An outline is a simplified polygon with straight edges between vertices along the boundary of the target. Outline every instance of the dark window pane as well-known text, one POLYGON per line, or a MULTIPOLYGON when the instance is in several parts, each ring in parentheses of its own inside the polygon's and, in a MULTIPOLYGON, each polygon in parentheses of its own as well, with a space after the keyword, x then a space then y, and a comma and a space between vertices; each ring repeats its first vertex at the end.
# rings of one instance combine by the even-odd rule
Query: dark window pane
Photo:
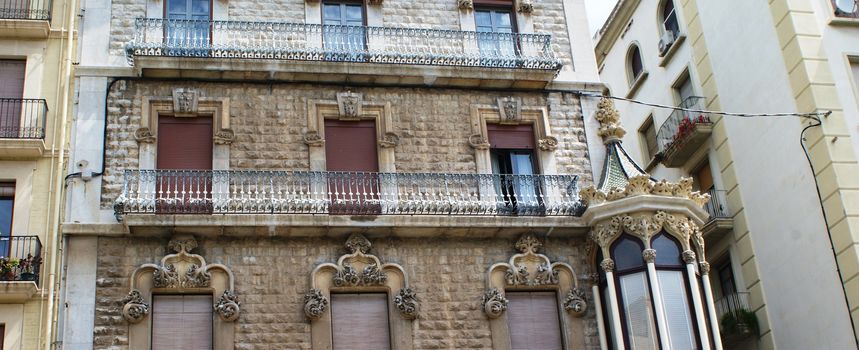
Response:
POLYGON ((663 232, 657 235, 651 242, 651 247, 656 250, 656 264, 663 266, 682 266, 681 253, 678 243, 669 237, 668 234, 663 232))
POLYGON ((332 21, 337 20, 339 25, 340 13, 340 4, 325 4, 323 8, 323 18, 327 21, 332 21))
POLYGON ((177 17, 178 15, 183 14, 187 11, 187 4, 185 0, 168 0, 168 13, 171 19, 180 19, 185 17, 177 17))
POLYGON ((0 236, 8 236, 11 234, 12 220, 12 213, 14 202, 14 200, 10 198, 0 198, 0 236))
POLYGON ((208 17, 210 11, 209 8, 209 1, 207 0, 193 0, 192 5, 192 11, 195 17, 201 15, 208 17))
POLYGON ((346 9, 345 18, 350 21, 355 20, 360 21, 358 22, 363 22, 363 13, 362 6, 358 5, 349 5, 345 7, 346 9))
POLYGON ((643 65, 639 48, 638 47, 634 47, 631 53, 630 62, 632 75, 633 79, 637 78, 641 74, 643 70, 643 65))
POLYGON ((644 262, 642 256, 642 247, 637 240, 628 236, 623 236, 615 243, 612 249, 612 255, 615 262, 616 270, 619 272, 630 269, 638 268, 644 266, 644 262))
POLYGON ((485 31, 491 31, 492 27, 491 12, 487 11, 475 11, 475 22, 477 27, 482 27, 489 29, 485 31))

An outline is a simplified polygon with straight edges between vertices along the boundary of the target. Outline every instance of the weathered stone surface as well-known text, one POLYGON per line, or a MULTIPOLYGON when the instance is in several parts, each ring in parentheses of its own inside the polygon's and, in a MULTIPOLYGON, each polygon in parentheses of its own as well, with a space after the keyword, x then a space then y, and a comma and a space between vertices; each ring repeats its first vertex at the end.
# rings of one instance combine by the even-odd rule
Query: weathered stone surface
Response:
MULTIPOLYGON (((212 263, 228 265, 236 275, 235 290, 242 300, 242 315, 236 322, 236 349, 310 349, 310 328, 303 311, 303 295, 309 288, 309 274, 318 263, 333 261, 344 252, 343 245, 344 237, 322 239, 238 238, 199 239, 200 247, 196 251, 212 263)), ((414 336, 415 349, 491 349, 491 338, 488 320, 483 313, 479 302, 485 287, 484 277, 487 268, 495 263, 505 261, 514 253, 513 240, 487 239, 409 239, 375 238, 372 252, 388 261, 402 265, 409 276, 410 285, 421 297, 421 316, 415 323, 414 336)), ((98 278, 104 279, 109 287, 96 287, 95 349, 128 349, 128 326, 120 315, 120 301, 128 292, 129 275, 140 264, 157 262, 165 253, 167 238, 114 238, 100 237, 98 247, 98 278)), ((579 275, 588 275, 584 238, 549 238, 543 250, 553 260, 569 262, 579 275)), ((585 316, 587 349, 598 349, 595 314, 590 310, 585 316)))
MULTIPOLYGON (((107 160, 101 202, 103 208, 108 209, 121 191, 124 169, 138 169, 139 144, 134 140, 134 130, 140 126, 142 97, 170 96, 174 87, 198 88, 202 97, 229 97, 231 102, 231 125, 236 139, 230 146, 230 169, 309 170, 308 147, 303 139, 307 126, 308 100, 336 100, 336 93, 343 90, 325 86, 302 84, 199 83, 181 83, 158 81, 139 82, 121 81, 115 84, 109 94, 108 109, 107 160)), ((590 168, 579 99, 571 93, 499 93, 453 89, 403 88, 352 88, 356 92, 361 92, 366 103, 390 103, 395 130, 399 135, 399 145, 395 147, 397 172, 427 172, 474 173, 476 169, 474 151, 467 143, 471 133, 470 116, 472 104, 495 105, 497 98, 509 95, 521 98, 524 106, 546 106, 549 111, 549 122, 552 132, 559 142, 555 152, 558 174, 580 174, 582 187, 591 183, 590 168)))

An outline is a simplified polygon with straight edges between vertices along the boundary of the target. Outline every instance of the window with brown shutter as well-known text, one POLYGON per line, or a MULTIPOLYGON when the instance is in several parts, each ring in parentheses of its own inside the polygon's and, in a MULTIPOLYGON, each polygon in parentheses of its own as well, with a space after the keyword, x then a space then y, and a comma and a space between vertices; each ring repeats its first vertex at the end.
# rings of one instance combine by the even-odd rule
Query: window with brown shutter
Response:
POLYGON ((213 346, 213 299, 211 295, 153 295, 152 322, 152 350, 173 350, 177 349, 190 350, 211 350, 213 346))
POLYGON ((640 143, 645 146, 645 161, 649 160, 655 156, 658 151, 657 139, 657 135, 652 115, 649 115, 645 121, 639 129, 639 138, 644 141, 640 143))
POLYGON ((390 333, 388 321, 387 293, 363 293, 361 294, 331 294, 331 310, 333 341, 333 350, 381 350, 390 349, 390 333))
POLYGON ((204 170, 200 172, 188 171, 161 172, 156 182, 156 191, 159 200, 156 204, 156 212, 161 213, 211 213, 213 208, 211 201, 212 176, 211 172, 213 155, 213 131, 212 118, 205 117, 181 118, 166 116, 158 116, 158 130, 156 168, 160 170, 204 170))
POLYGON ((557 296, 555 292, 509 292, 504 295, 508 300, 507 321, 511 339, 512 350, 529 350, 533 349, 550 350, 563 349, 557 296))
POLYGON ((713 189, 714 185, 712 173, 711 168, 709 162, 705 162, 704 164, 700 166, 696 172, 695 177, 695 182, 698 186, 698 190, 702 191, 709 191, 713 189))
POLYGON ((21 114, 26 62, 25 60, 0 60, 0 138, 15 138, 19 136, 20 128, 21 114))
POLYGON ((378 174, 377 135, 375 121, 349 121, 325 120, 325 136, 326 166, 327 171, 341 172, 336 174, 329 174, 328 191, 331 195, 329 213, 334 214, 377 214, 382 210, 378 202, 378 174))

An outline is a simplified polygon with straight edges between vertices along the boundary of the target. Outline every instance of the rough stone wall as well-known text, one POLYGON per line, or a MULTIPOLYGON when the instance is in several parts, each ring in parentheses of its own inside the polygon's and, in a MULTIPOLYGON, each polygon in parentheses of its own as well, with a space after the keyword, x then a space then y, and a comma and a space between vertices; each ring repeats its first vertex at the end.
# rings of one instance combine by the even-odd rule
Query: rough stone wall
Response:
MULTIPOLYGON (((564 10, 563 0, 550 0, 535 2, 535 8, 531 15, 533 20, 534 32, 541 34, 552 34, 552 45, 555 56, 561 59, 564 66, 563 70, 573 70, 573 65, 571 53, 571 44, 565 17, 564 10)), ((577 33, 580 35, 588 35, 588 33, 577 33)))
MULTIPOLYGON (((236 325, 236 349, 310 349, 310 325, 303 313, 303 295, 309 288, 309 276, 313 268, 320 263, 333 262, 344 253, 343 243, 346 237, 329 239, 238 238, 198 239, 200 246, 195 252, 206 258, 208 263, 220 263, 230 267, 236 276, 235 289, 242 304, 242 314, 236 325)), ((371 252, 383 261, 401 264, 405 269, 411 284, 421 301, 421 313, 413 329, 415 349, 491 349, 491 336, 488 321, 482 311, 480 300, 485 287, 484 274, 491 264, 507 261, 514 252, 513 240, 493 239, 425 239, 371 238, 373 245, 371 252)), ((134 269, 143 263, 158 263, 166 252, 167 238, 115 238, 99 237, 94 349, 128 350, 128 326, 120 314, 121 300, 129 291, 129 276, 134 269)), ((552 260, 568 262, 580 276, 588 275, 584 238, 551 238, 546 242, 545 252, 552 260)), ((585 332, 587 349, 599 349, 594 311, 592 306, 586 318, 585 332)))
POLYGON ((229 20, 244 21, 276 21, 296 23, 305 23, 305 0, 229 0, 229 9, 228 16, 229 20))
MULTIPOLYGON (((178 87, 197 88, 205 97, 229 97, 231 102, 231 124, 237 139, 230 147, 230 169, 309 170, 308 148, 302 140, 306 128, 308 100, 336 100, 336 93, 344 90, 335 87, 303 84, 199 83, 179 83, 155 81, 118 81, 109 93, 108 110, 107 161, 103 183, 102 206, 108 208, 121 191, 124 169, 138 169, 139 147, 133 136, 140 123, 142 97, 171 96, 172 89, 178 87)), ((514 93, 451 89, 407 88, 351 88, 352 91, 363 93, 365 102, 390 103, 395 131, 400 135, 400 143, 395 150, 397 172, 427 172, 472 173, 476 171, 474 151, 466 142, 471 134, 470 116, 472 104, 497 105, 497 98, 511 95, 521 98, 524 106, 548 106, 552 132, 560 141, 556 152, 557 174, 581 174, 582 185, 591 183, 590 167, 579 98, 572 94, 532 92, 528 93, 514 93)))
POLYGON ((457 1, 426 1, 404 0, 387 0, 382 4, 383 20, 383 25, 393 27, 420 28, 425 28, 449 30, 461 30, 457 1))

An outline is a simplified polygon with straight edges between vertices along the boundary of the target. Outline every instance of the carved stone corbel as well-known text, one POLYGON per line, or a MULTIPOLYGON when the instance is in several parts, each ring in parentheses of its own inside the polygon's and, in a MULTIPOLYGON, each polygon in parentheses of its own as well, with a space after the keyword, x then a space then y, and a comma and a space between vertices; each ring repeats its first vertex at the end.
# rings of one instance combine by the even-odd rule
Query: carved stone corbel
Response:
POLYGON ((458 5, 458 8, 461 10, 469 10, 473 9, 473 0, 459 0, 457 1, 458 5))
POLYGON ((347 92, 343 92, 336 95, 338 105, 339 113, 341 119, 357 119, 361 117, 362 113, 363 95, 359 93, 347 92))
POLYGON ((521 104, 517 98, 511 97, 506 97, 497 99, 500 117, 500 124, 519 124, 522 120, 521 108, 522 108, 521 104))
POLYGON ((232 144, 235 140, 235 132, 231 129, 222 129, 214 134, 213 140, 216 145, 227 145, 232 144))
POLYGON ((143 320, 150 312, 150 307, 148 303, 147 304, 138 290, 135 289, 130 291, 126 297, 121 300, 123 306, 122 311, 122 315, 125 320, 130 323, 137 323, 143 320))
POLYGON ((547 151, 551 152, 556 150, 558 145, 558 139, 553 136, 548 136, 538 140, 538 147, 543 151, 547 151))
POLYGON ((569 291, 564 300, 563 304, 564 310, 568 312, 575 317, 581 317, 585 315, 587 311, 587 303, 585 293, 583 289, 579 288, 574 288, 569 291))
POLYGON ((319 147, 324 146, 325 140, 321 137, 317 131, 309 131, 304 134, 304 143, 310 147, 319 147))
POLYGON ((482 298, 482 302, 484 313, 491 319, 500 317, 507 309, 509 301, 504 297, 503 293, 496 288, 492 288, 485 292, 482 298))
POLYGON ((225 290, 214 306, 214 310, 224 322, 232 322, 238 319, 240 314, 240 303, 235 293, 230 290, 225 290))
POLYGON ((307 292, 304 297, 304 309, 305 315, 308 319, 313 320, 319 319, 323 314, 329 302, 327 297, 323 294, 321 290, 314 288, 307 292))
POLYGON ((392 148, 396 147, 399 143, 399 136, 395 133, 391 132, 387 132, 382 139, 378 140, 380 147, 385 148, 392 148))
POLYGON ((478 134, 474 134, 468 137, 468 141, 469 145, 474 149, 479 150, 486 150, 490 148, 490 144, 487 138, 482 135, 478 134))
POLYGON ((135 140, 139 143, 155 143, 156 139, 149 127, 140 127, 135 130, 134 135, 135 140))
POLYGON ((517 10, 518 8, 518 12, 523 13, 529 14, 533 12, 534 8, 534 6, 532 0, 519 0, 517 10))
POLYGON ((400 290, 394 298, 394 303, 397 308, 402 316, 407 319, 413 319, 417 318, 418 314, 418 300, 415 293, 412 289, 407 287, 400 290))

